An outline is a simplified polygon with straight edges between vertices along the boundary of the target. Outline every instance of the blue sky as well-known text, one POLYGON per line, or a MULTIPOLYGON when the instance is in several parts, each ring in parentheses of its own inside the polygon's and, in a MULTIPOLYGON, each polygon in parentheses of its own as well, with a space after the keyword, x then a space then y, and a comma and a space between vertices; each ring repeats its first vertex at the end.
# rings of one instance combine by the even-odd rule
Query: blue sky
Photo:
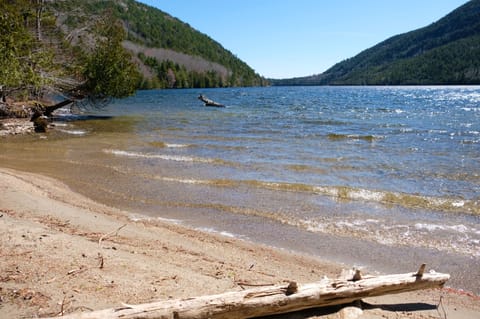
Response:
POLYGON ((170 14, 217 41, 224 47, 251 66, 258 73, 269 78, 287 78, 321 73, 336 63, 353 56, 370 47, 394 35, 410 31, 433 23, 466 2, 466 0, 142 0, 140 1, 170 14))

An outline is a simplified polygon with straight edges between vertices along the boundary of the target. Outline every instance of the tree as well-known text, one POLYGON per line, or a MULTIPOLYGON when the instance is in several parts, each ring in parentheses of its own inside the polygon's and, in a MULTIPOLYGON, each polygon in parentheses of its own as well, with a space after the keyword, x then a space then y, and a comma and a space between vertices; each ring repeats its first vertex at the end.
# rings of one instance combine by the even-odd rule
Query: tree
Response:
POLYGON ((34 39, 28 28, 28 16, 32 13, 27 1, 16 0, 18 1, 1 1, 0 6, 0 44, 0 94, 4 102, 6 95, 17 95, 26 97, 37 96, 40 94, 41 88, 49 82, 49 78, 45 75, 50 70, 52 58, 50 52, 34 39))
MULTIPOLYGON (((93 48, 85 45, 74 49, 61 41, 51 49, 44 45, 42 29, 45 9, 46 5, 44 0, 11 0, 0 2, 0 101, 3 105, 1 110, 3 115, 12 116, 15 112, 8 111, 11 105, 7 104, 7 95, 13 100, 21 99, 27 101, 36 100, 44 94, 67 96, 65 100, 54 105, 46 106, 39 103, 30 103, 30 115, 34 121, 43 115, 50 116, 53 111, 79 100, 85 100, 96 104, 103 103, 111 98, 122 98, 134 93, 140 82, 140 76, 130 54, 122 46, 122 42, 125 38, 125 32, 121 23, 114 19, 111 13, 104 14, 96 26, 96 40, 93 48)), ((45 34, 46 42, 51 45, 52 35, 45 34)), ((55 25, 50 18, 50 24, 55 25)))
POLYGON ((79 100, 86 101, 91 104, 96 106, 105 104, 112 98, 123 98, 132 95, 141 84, 141 77, 136 66, 132 61, 132 56, 122 46, 122 42, 125 38, 125 31, 122 25, 119 21, 114 19, 112 14, 107 12, 96 25, 96 40, 95 45, 91 54, 84 54, 81 63, 81 77, 71 81, 66 81, 63 79, 57 79, 59 89, 67 98, 66 100, 54 105, 43 108, 42 113, 45 115, 50 116, 53 111, 79 100), (64 85, 65 82, 70 82, 67 86, 64 85))
POLYGON ((108 15, 97 25, 99 36, 93 53, 87 59, 86 66, 83 74, 86 81, 83 87, 87 97, 94 100, 104 100, 111 97, 116 98, 122 98, 133 94, 135 91, 140 80, 140 75, 135 65, 131 60, 131 56, 122 46, 122 42, 125 38, 126 34, 120 22, 112 23, 108 15))

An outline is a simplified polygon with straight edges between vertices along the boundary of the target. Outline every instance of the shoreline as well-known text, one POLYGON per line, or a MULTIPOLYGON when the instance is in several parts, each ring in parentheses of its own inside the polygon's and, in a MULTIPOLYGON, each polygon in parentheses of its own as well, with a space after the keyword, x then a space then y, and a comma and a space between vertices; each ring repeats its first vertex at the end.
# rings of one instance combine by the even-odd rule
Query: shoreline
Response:
POLYGON ((34 126, 32 121, 28 118, 0 118, 0 138, 2 137, 14 135, 18 135, 33 134, 34 132, 34 126))
MULTIPOLYGON (((208 233, 159 220, 149 219, 136 219, 129 213, 100 204, 72 191, 63 183, 44 176, 0 168, 0 232, 1 236, 0 247, 0 318, 42 317, 118 306, 122 303, 133 304, 172 298, 184 298, 239 290, 246 285, 277 284, 292 280, 302 283, 319 281, 324 276, 334 278, 341 272, 341 265, 325 262, 317 258, 293 253, 213 233, 208 233)), ((377 306, 365 310, 360 318, 396 318, 399 312, 410 318, 438 318, 437 306, 441 301, 449 318, 463 318, 480 316, 480 297, 446 288, 373 298, 364 301, 377 306)), ((326 313, 322 310, 299 313, 297 318, 341 318, 337 309, 326 313)), ((411 265, 414 272, 418 265, 411 265)))

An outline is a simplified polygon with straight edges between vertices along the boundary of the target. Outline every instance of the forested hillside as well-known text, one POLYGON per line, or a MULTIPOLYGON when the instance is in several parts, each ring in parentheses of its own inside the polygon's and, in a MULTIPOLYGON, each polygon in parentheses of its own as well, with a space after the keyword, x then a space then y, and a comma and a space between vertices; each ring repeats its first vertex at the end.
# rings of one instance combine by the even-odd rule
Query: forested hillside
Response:
POLYGON ((127 39, 124 43, 124 47, 133 52, 143 74, 145 78, 141 85, 145 88, 221 87, 230 86, 251 86, 264 84, 264 80, 245 63, 208 36, 195 30, 185 23, 155 8, 137 2, 133 0, 57 0, 48 2, 48 7, 57 17, 57 23, 69 40, 73 44, 85 43, 89 37, 91 25, 98 17, 108 12, 122 21, 127 34, 127 39))
POLYGON ((278 80, 272 80, 273 85, 411 85, 434 84, 480 84, 480 0, 471 0, 438 21, 426 27, 390 38, 362 52, 356 56, 336 64, 322 74, 292 79, 278 80))
POLYGON ((102 105, 114 98, 121 98, 134 94, 138 88, 172 88, 246 86, 266 85, 265 80, 257 74, 246 64, 209 37, 193 29, 186 24, 157 9, 129 0, 10 0, 0 2, 0 118, 16 117, 31 118, 37 131, 43 132, 49 124, 46 120, 56 109, 70 105, 102 105))

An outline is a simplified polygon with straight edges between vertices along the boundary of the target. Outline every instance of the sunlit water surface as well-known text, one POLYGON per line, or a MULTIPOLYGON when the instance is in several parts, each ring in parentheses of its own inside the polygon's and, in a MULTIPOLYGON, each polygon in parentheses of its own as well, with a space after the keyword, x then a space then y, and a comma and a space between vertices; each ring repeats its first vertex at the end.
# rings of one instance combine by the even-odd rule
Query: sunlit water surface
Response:
POLYGON ((43 136, 0 139, 0 165, 42 173, 61 179, 74 189, 98 201, 130 210, 133 218, 163 218, 206 230, 271 245, 381 272, 413 271, 423 262, 438 271, 452 273, 451 285, 480 293, 480 104, 480 87, 274 87, 203 90, 178 90, 142 91, 132 98, 118 101, 102 109, 88 111, 88 116, 60 116, 55 131, 43 136), (225 108, 206 108, 196 97, 201 93, 228 106, 225 108))

